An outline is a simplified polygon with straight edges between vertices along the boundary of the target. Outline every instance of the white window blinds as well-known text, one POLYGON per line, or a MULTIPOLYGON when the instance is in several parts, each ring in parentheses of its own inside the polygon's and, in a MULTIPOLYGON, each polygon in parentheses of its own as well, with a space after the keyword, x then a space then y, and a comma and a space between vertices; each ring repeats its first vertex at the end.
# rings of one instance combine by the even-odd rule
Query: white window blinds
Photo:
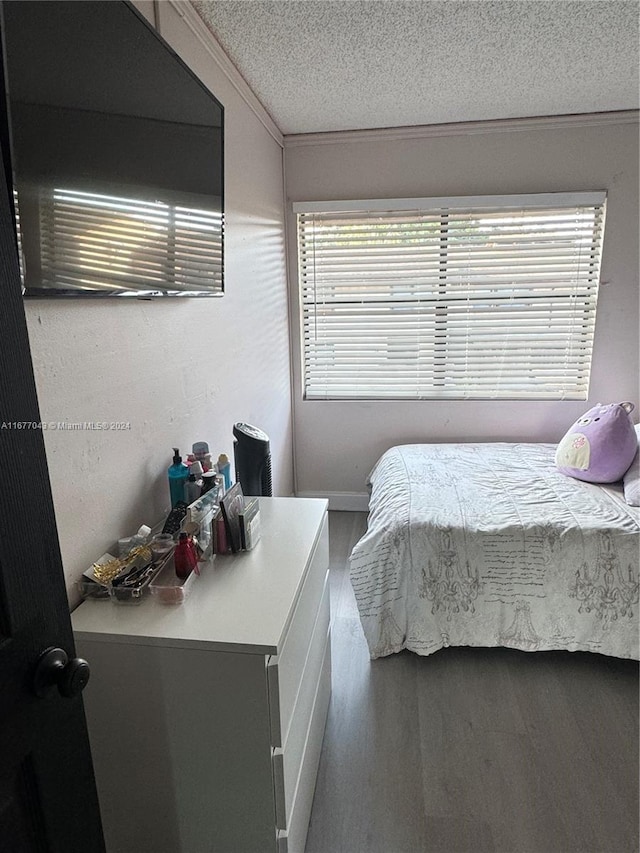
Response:
POLYGON ((202 289, 222 293, 222 218, 219 212, 175 205, 162 201, 153 201, 57 188, 40 192, 40 257, 42 284, 46 287, 71 290, 102 289, 124 292, 137 291, 186 293, 202 289))
POLYGON ((301 293, 305 398, 310 399, 367 399, 490 398, 587 399, 604 224, 604 192, 518 196, 294 204, 298 219, 299 278, 301 293))

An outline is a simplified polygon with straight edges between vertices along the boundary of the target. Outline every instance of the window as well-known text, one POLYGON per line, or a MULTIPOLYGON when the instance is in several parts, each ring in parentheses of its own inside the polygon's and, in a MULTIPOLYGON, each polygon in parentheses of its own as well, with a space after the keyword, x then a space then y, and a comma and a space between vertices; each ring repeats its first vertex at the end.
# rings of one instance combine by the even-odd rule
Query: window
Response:
POLYGON ((388 399, 485 398, 508 399, 587 399, 604 224, 605 192, 541 194, 518 196, 295 203, 297 216, 305 399, 388 399))
POLYGON ((38 273, 43 287, 69 291, 104 290, 117 295, 127 295, 132 292, 190 295, 193 291, 204 290, 222 292, 222 212, 182 206, 170 202, 81 191, 65 188, 38 188, 37 196, 38 229, 33 230, 39 240, 30 246, 24 234, 21 247, 24 251, 26 282, 38 273))

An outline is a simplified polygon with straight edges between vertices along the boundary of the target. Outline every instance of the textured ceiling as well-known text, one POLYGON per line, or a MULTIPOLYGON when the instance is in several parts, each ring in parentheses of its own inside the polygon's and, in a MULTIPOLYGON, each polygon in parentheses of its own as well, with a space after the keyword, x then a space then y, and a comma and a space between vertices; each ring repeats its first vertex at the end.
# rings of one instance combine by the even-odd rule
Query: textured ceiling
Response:
POLYGON ((284 134, 594 112, 638 108, 639 3, 632 0, 356 0, 190 0, 284 134))

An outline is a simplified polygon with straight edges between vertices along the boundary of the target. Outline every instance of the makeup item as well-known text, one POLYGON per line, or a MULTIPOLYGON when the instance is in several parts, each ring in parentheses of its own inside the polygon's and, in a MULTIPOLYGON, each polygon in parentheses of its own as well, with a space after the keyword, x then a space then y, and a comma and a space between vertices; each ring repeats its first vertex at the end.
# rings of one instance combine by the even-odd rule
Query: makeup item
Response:
POLYGON ((184 485, 184 499, 188 506, 199 498, 201 494, 202 485, 202 481, 196 479, 196 474, 190 473, 184 485))
POLYGON ((179 540, 174 555, 174 561, 176 576, 181 579, 186 579, 193 570, 197 570, 197 557, 192 540, 185 531, 180 533, 179 540))
POLYGON ((168 469, 168 474, 171 505, 173 509, 179 502, 184 500, 184 488, 189 472, 189 468, 182 463, 182 457, 180 456, 178 448, 173 448, 174 452, 173 463, 168 469))
POLYGON ((230 547, 232 552, 235 553, 241 550, 240 524, 239 515, 240 511, 244 508, 244 497, 240 483, 236 483, 225 493, 220 502, 220 507, 225 524, 227 536, 227 542, 230 547))
MULTIPOLYGON (((216 493, 211 491, 205 495, 201 495, 199 499, 192 503, 187 509, 185 521, 190 522, 194 521, 199 522, 202 514, 207 512, 213 507, 217 507, 216 493)), ((183 524, 183 529, 186 530, 186 528, 183 524)))
POLYGON ((203 484, 201 492, 201 495, 203 495, 210 491, 216 484, 216 472, 209 470, 205 470, 202 477, 203 484))
POLYGON ((199 460, 194 460, 190 467, 190 474, 194 474, 196 477, 196 479, 200 479, 204 472, 203 466, 199 460))
POLYGON ((215 512, 212 521, 213 545, 213 552, 220 555, 228 553, 228 544, 226 532, 225 522, 219 507, 215 512))
POLYGON ((141 526, 131 540, 131 547, 134 548, 146 544, 148 540, 151 533, 151 528, 146 525, 141 525, 141 526))
POLYGON ((215 464, 213 461, 211 453, 206 453, 204 459, 203 466, 204 472, 213 471, 215 464))
MULTIPOLYGON (((189 543, 190 542, 196 556, 196 561, 199 562, 202 557, 202 549, 200 541, 198 537, 200 528, 199 524, 195 522, 185 522, 183 525, 183 532, 187 533, 189 543)), ((200 573, 197 565, 195 569, 198 574, 200 573)))
POLYGON ((240 523, 241 547, 244 550, 251 550, 259 540, 261 532, 260 523, 259 498, 251 498, 245 504, 239 514, 240 523))
POLYGON ((198 540, 198 558, 206 560, 211 556, 212 548, 212 520, 218 508, 217 494, 214 490, 210 490, 188 507, 185 521, 182 528, 186 533, 197 534, 198 540))
POLYGON ((218 497, 220 498, 224 495, 225 491, 224 478, 222 474, 216 472, 215 480, 218 497))
POLYGON ((217 464, 218 472, 224 476, 224 486, 226 492, 231 486, 230 460, 226 454, 220 454, 217 464))
POLYGON ((155 558, 159 558, 167 554, 173 549, 175 542, 173 535, 169 533, 158 533, 152 538, 151 545, 152 554, 155 558))
POLYGON ((206 455, 209 451, 208 442, 201 441, 195 442, 192 446, 192 452, 196 460, 203 464, 206 455))

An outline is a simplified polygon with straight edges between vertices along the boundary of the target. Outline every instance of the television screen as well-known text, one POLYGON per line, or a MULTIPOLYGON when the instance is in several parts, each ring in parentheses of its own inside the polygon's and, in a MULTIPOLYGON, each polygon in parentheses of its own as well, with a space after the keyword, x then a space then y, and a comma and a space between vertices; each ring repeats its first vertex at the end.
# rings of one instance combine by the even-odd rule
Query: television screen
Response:
POLYGON ((40 2, 4 1, 1 6, 6 100, 0 129, 8 181, 13 190, 17 247, 25 297, 75 296, 111 297, 213 296, 223 294, 223 153, 224 111, 222 105, 169 47, 133 6, 123 0, 46 0, 40 2))

